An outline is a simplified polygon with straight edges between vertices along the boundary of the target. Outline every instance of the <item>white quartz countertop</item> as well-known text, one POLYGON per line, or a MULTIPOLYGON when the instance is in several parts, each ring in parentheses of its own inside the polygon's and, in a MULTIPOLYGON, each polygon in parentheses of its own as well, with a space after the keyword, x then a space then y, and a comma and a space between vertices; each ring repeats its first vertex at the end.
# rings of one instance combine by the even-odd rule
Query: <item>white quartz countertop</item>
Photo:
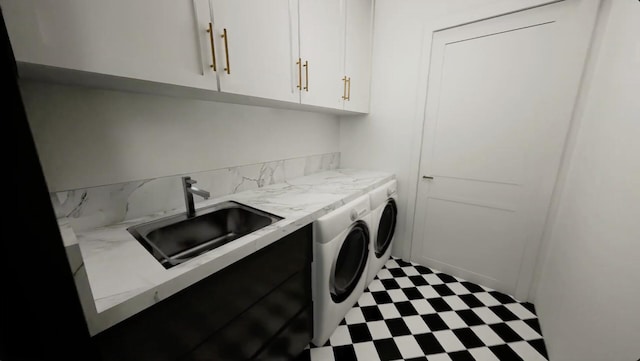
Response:
POLYGON ((395 178, 391 173, 348 169, 340 169, 298 178, 282 183, 204 201, 197 204, 196 209, 209 206, 227 200, 232 200, 280 216, 282 220, 169 269, 165 269, 126 229, 131 226, 183 212, 182 209, 161 213, 87 231, 75 232, 63 220, 59 223, 89 328, 91 335, 96 334, 247 256, 314 221, 320 217, 395 178))

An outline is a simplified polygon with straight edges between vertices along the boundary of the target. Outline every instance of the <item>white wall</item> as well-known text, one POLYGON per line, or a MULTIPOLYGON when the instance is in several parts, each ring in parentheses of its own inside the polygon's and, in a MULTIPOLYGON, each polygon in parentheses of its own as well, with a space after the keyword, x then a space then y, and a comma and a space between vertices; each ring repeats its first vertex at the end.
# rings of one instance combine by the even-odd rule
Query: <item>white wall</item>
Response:
POLYGON ((629 0, 607 0, 600 17, 583 89, 578 105, 577 122, 579 126, 569 149, 568 166, 562 178, 562 186, 549 239, 539 267, 540 276, 536 297, 536 304, 551 361, 638 360, 640 354, 640 97, 640 2, 629 0))
POLYGON ((149 95, 30 82, 21 82, 21 88, 30 124, 50 191, 73 189, 261 162, 338 151, 339 123, 336 116, 324 114, 149 95))
POLYGON ((500 1, 490 0, 376 0, 375 7, 371 102, 370 114, 364 116, 350 116, 341 118, 340 131, 341 166, 384 170, 396 173, 399 185, 399 222, 392 254, 409 259, 410 231, 406 226, 407 217, 413 218, 413 211, 407 214, 407 196, 412 158, 411 152, 416 118, 418 76, 421 59, 422 54, 424 25, 430 22, 435 22, 455 13, 469 11, 500 1))

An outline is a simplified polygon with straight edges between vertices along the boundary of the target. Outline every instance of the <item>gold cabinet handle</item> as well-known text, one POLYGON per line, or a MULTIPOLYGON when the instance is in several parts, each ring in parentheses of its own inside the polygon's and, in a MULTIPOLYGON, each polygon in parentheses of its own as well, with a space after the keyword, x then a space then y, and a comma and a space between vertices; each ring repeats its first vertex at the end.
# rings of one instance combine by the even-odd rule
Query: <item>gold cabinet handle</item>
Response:
POLYGON ((351 83, 351 79, 350 76, 347 80, 347 96, 346 100, 349 101, 350 101, 350 97, 351 83))
POLYGON ((302 65, 301 58, 299 58, 299 59, 296 63, 297 66, 298 64, 298 83, 297 87, 298 89, 302 89, 302 65))
POLYGON ((305 61, 304 68, 305 66, 305 77, 306 75, 305 81, 305 85, 304 90, 308 92, 309 90, 309 66, 308 61, 305 61))
POLYGON ((216 60, 214 45, 214 38, 212 24, 213 23, 209 22, 209 26, 207 30, 206 30, 209 34, 210 42, 212 57, 212 62, 213 62, 210 66, 213 70, 215 72, 217 71, 216 60))
POLYGON ((224 40, 225 52, 226 64, 226 68, 225 66, 224 71, 226 71, 227 74, 230 74, 230 64, 229 57, 228 42, 228 38, 227 29, 225 28, 223 29, 223 33, 221 36, 224 40))
POLYGON ((342 98, 343 100, 347 100, 347 78, 345 75, 342 79, 343 83, 343 94, 342 98))

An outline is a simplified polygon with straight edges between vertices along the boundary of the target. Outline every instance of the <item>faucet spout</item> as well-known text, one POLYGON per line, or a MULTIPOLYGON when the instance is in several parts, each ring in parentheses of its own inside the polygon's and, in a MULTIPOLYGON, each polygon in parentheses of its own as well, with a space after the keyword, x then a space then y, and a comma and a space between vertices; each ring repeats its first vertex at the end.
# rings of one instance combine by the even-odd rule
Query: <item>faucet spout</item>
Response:
POLYGON ((191 186, 188 190, 190 193, 195 194, 205 199, 208 199, 210 196, 210 192, 200 189, 194 186, 191 186))
POLYGON ((198 182, 192 179, 188 176, 184 176, 186 177, 182 177, 182 181, 186 210, 187 217, 190 218, 195 216, 195 208, 194 204, 193 193, 207 200, 210 196, 210 192, 198 188, 192 185, 198 182))

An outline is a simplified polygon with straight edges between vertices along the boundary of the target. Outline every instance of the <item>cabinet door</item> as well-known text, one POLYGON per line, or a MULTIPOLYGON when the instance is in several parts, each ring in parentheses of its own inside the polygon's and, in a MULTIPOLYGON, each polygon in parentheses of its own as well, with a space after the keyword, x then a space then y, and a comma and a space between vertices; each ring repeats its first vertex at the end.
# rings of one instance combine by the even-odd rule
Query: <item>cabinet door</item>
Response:
POLYGON ((298 31, 297 0, 272 0, 266 1, 244 0, 211 0, 214 20, 220 90, 225 92, 299 103, 299 95, 297 87, 298 73, 295 63, 298 57, 298 31))
POLYGON ((348 98, 344 102, 344 110, 367 113, 369 111, 372 40, 373 4, 373 0, 346 0, 347 5, 345 60, 345 73, 348 80, 346 85, 346 89, 348 98))
POLYGON ((302 76, 303 88, 301 94, 301 103, 311 105, 339 109, 343 109, 342 98, 343 93, 344 53, 344 34, 345 12, 344 0, 299 0, 300 24, 300 56, 302 60, 302 76))
POLYGON ((206 0, 55 0, 1 0, 2 8, 17 61, 22 62, 150 81, 217 90, 215 75, 210 71, 205 61, 210 49, 201 47, 206 44, 207 35, 206 31, 210 18, 206 0))

